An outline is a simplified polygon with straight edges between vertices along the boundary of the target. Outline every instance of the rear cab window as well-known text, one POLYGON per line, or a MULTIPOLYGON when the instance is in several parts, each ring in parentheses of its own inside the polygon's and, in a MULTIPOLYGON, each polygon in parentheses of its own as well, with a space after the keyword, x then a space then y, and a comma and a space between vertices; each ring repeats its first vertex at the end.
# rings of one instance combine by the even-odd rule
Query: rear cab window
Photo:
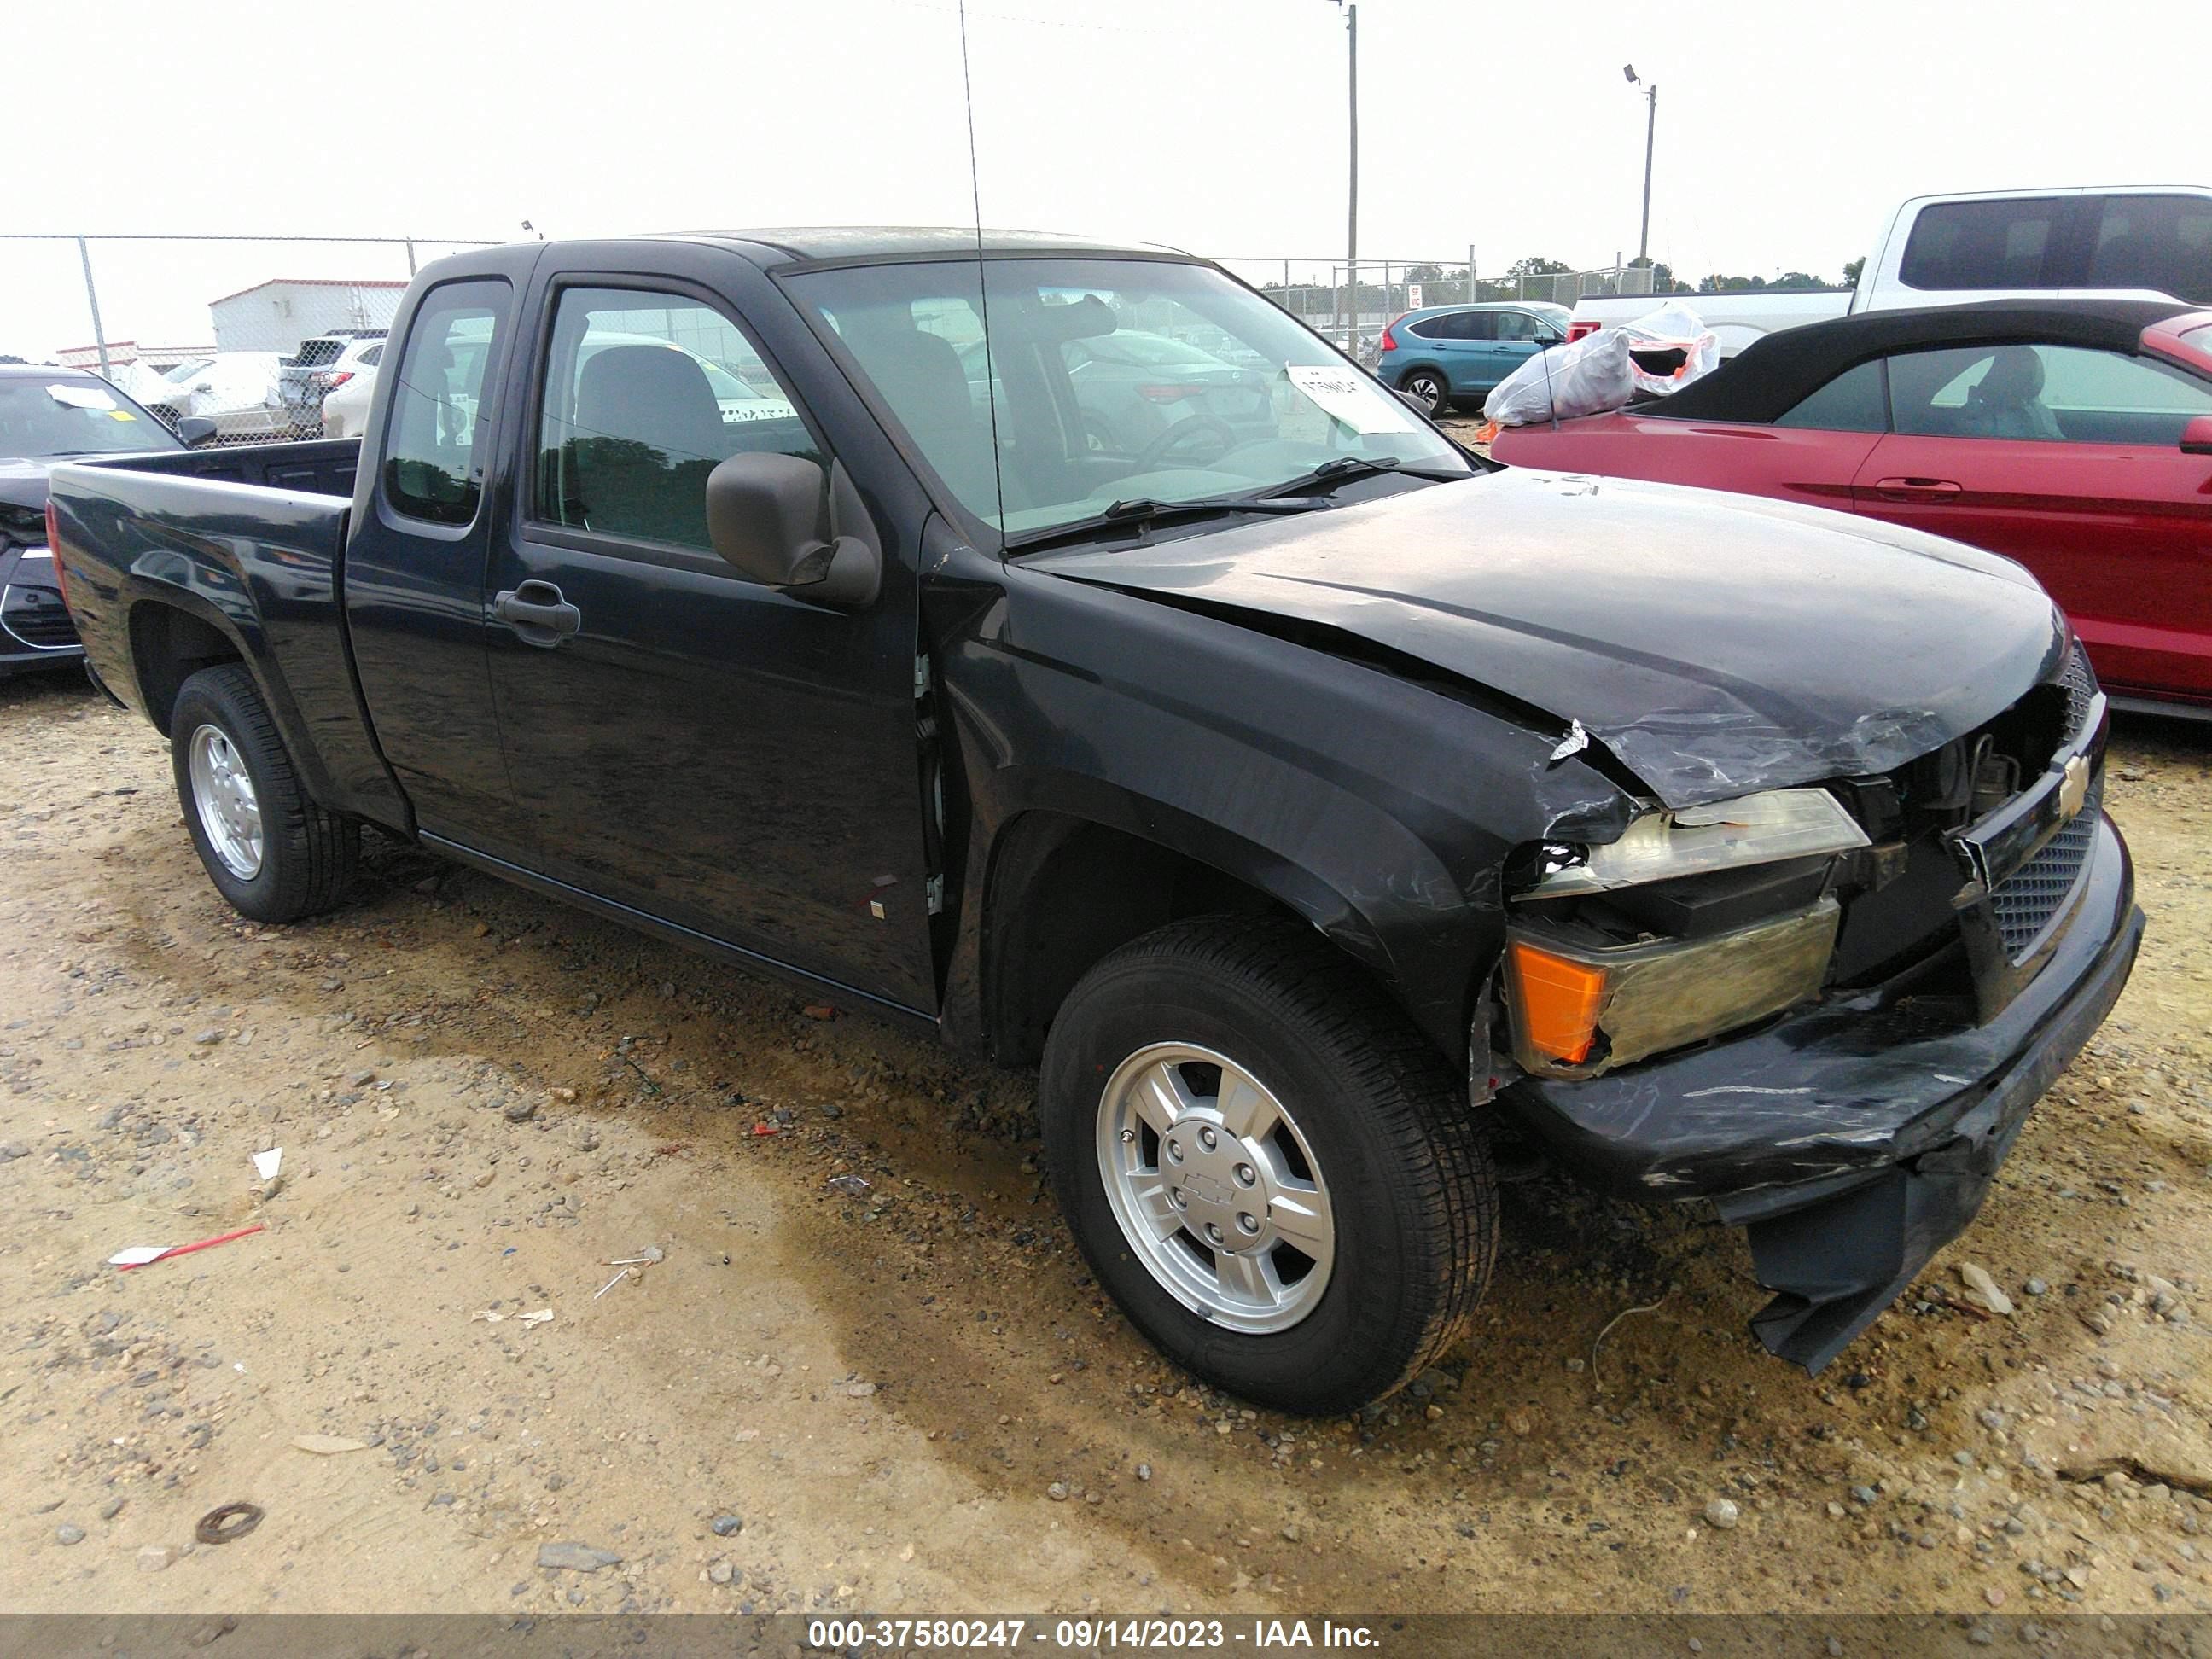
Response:
POLYGON ((2085 286, 2100 289, 2142 289, 2170 295, 2192 304, 2212 304, 2212 198, 2173 195, 2142 195, 2103 198, 2085 286))
POLYGON ((416 311, 398 367, 390 410, 382 482, 386 501, 399 514, 447 526, 472 523, 483 493, 483 469, 477 454, 481 426, 480 408, 488 386, 495 387, 507 330, 512 290, 503 278, 467 278, 441 284, 428 294, 416 311))
POLYGON ((1908 287, 1931 291, 2054 287, 2056 279, 2045 276, 2046 258, 2062 240, 2065 222, 2077 207, 2077 198, 2029 198, 1932 204, 1915 217, 1899 270, 1899 280, 1908 287))
POLYGON ((2171 193, 2117 194, 2071 197, 2025 198, 1935 204, 1921 210, 1913 222, 1898 276, 1905 286, 1933 293, 1990 289, 2138 289, 2166 294, 2191 303, 2212 303, 2212 198, 2171 193))

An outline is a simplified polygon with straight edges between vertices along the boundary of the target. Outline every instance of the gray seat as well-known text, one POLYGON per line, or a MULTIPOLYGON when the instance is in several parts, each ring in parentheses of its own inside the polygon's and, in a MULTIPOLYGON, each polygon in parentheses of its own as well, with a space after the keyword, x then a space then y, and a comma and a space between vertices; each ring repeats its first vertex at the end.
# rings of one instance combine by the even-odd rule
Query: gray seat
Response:
POLYGON ((606 533, 641 537, 703 550, 710 547, 705 517, 705 477, 734 448, 711 384, 698 361, 678 349, 640 344, 607 347, 586 358, 580 378, 573 436, 568 442, 568 498, 562 504, 562 520, 606 533))
POLYGON ((2045 382, 2045 367, 2039 354, 2030 345, 2013 345, 1998 349, 1990 369, 1967 395, 1966 434, 1984 437, 2053 441, 2064 437, 2055 417, 2039 398, 2045 382))
POLYGON ((877 388, 933 467, 966 505, 985 509, 997 499, 997 477, 988 427, 978 416, 957 353, 949 341, 900 320, 885 319, 870 326, 855 319, 854 346, 877 388))

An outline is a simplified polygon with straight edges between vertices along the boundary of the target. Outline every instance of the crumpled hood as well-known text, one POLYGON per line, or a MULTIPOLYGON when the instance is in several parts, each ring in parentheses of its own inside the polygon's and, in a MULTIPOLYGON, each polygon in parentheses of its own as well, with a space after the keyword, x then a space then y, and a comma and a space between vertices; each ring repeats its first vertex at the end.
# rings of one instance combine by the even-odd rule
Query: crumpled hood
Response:
POLYGON ((1887 771, 1984 723, 2051 671, 2065 641, 2064 620, 2033 579, 2011 562, 1930 536, 1821 509, 1667 485, 1515 470, 1360 504, 1136 548, 1050 556, 1031 562, 1059 574, 1212 608, 1285 617, 1350 633, 1583 726, 1672 807, 1841 775, 1887 771))

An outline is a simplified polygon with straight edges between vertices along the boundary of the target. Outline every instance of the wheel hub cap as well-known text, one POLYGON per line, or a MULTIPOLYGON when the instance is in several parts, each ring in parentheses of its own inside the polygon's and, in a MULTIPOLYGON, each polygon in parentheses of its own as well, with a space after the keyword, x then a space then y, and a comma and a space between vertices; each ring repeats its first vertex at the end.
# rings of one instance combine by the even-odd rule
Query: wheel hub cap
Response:
POLYGON ((192 732, 189 750, 189 769, 194 806, 207 841, 226 869, 240 880, 251 880, 259 872, 263 860, 263 834, 257 794, 246 767, 226 733, 212 724, 203 724, 192 732))
POLYGON ((1118 1066, 1101 1095, 1097 1148, 1105 1192, 1124 1235, 1155 1279, 1188 1308, 1226 1328, 1257 1334, 1288 1328, 1313 1311, 1328 1284, 1334 1259, 1334 1211, 1310 1146, 1279 1097, 1232 1060, 1194 1044, 1159 1044, 1138 1051, 1118 1066))

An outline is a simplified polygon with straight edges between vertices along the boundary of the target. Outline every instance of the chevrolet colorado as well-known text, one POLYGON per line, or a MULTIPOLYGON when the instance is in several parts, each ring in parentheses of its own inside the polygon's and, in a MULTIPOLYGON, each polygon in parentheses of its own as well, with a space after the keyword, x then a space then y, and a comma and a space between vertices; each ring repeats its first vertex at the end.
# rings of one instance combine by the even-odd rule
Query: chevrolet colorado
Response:
POLYGON ((1769 501, 1497 470, 1468 454, 1264 299, 1210 264, 1168 251, 961 231, 790 231, 511 246, 428 266, 403 301, 362 439, 65 464, 52 477, 50 538, 95 678, 167 736, 188 830, 221 896, 247 916, 283 922, 340 902, 366 825, 1016 1066, 1036 1064, 1046 1158, 1077 1243, 1130 1318, 1183 1365, 1260 1402, 1340 1411, 1399 1386, 1461 1334, 1490 1274, 1498 1224, 1490 1131, 1509 1120, 1603 1190, 1652 1202, 1704 1201, 1743 1228, 1771 1301, 1753 1323, 1769 1349, 1818 1369, 1971 1219, 2033 1103, 2119 995, 2141 936, 2128 854, 2100 805, 2106 706, 2063 615, 2017 565, 1932 538, 1769 501), (1127 447, 1102 440, 1070 365, 1121 329, 1208 343, 1246 374, 1139 388, 1170 419, 1127 447))

